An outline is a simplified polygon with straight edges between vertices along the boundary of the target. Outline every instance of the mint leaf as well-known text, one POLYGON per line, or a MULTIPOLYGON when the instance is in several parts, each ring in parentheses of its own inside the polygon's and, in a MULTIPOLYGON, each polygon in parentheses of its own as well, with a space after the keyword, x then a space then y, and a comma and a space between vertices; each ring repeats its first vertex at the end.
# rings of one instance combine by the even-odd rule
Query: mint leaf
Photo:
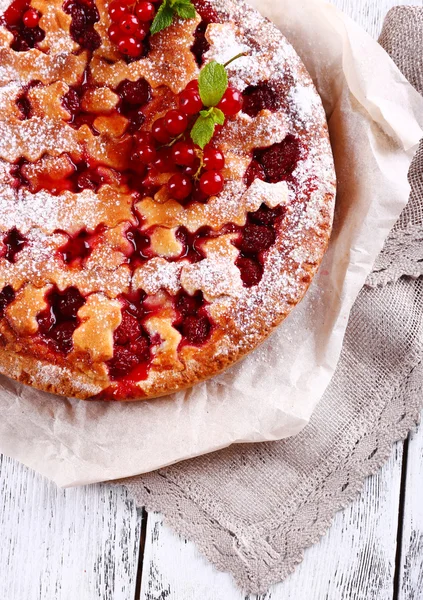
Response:
POLYGON ((164 0, 164 1, 159 8, 157 13, 153 21, 150 29, 151 35, 153 35, 164 29, 168 27, 172 24, 174 14, 174 10, 170 4, 170 0, 164 0))
POLYGON ((210 113, 215 123, 215 124, 224 125, 225 121, 225 116, 223 112, 219 109, 215 107, 213 107, 210 113))
POLYGON ((178 16, 184 19, 193 19, 196 15, 196 11, 194 6, 190 0, 177 0, 173 2, 172 6, 174 10, 178 16))
POLYGON ((225 122, 225 115, 221 110, 214 107, 209 108, 211 109, 201 111, 200 114, 191 131, 191 140, 202 149, 210 142, 214 134, 216 124, 223 125, 225 122))
POLYGON ((208 107, 214 107, 220 102, 228 86, 228 77, 224 66, 213 60, 201 69, 199 77, 199 92, 204 105, 208 107))
POLYGON ((215 128, 215 123, 213 117, 210 115, 205 116, 200 114, 191 131, 191 137, 192 141, 202 149, 209 143, 213 136, 215 128))

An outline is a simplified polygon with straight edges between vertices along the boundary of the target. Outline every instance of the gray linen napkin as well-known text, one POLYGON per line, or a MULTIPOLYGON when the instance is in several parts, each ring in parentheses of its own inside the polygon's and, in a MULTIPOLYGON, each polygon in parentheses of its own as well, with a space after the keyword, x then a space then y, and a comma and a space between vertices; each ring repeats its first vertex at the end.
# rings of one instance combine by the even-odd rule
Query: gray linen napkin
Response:
MULTIPOLYGON (((163 513, 167 523, 182 535, 191 539, 218 569, 231 572, 239 585, 249 592, 260 592, 286 577, 302 559, 304 549, 317 541, 329 526, 336 511, 348 504, 362 487, 365 477, 375 472, 387 458, 394 442, 404 437, 418 420, 423 396, 423 277, 423 211, 423 143, 410 169, 411 199, 390 235, 373 271, 353 307, 338 368, 308 427, 298 437, 279 442, 237 446, 164 469, 154 473, 126 480, 125 484, 140 505, 163 513)), ((423 9, 399 7, 388 14, 380 41, 412 84, 423 94, 423 9)))

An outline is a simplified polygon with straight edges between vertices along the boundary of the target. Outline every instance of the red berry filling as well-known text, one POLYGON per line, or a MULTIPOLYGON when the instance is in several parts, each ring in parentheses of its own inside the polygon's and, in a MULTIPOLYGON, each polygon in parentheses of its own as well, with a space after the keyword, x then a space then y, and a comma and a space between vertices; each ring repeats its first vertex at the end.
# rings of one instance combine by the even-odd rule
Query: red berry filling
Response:
POLYGON ((282 104, 281 93, 282 92, 268 82, 263 82, 255 86, 248 86, 243 92, 243 104, 242 111, 252 117, 256 117, 260 111, 266 109, 275 112, 281 108, 282 104))
POLYGON ((193 54, 199 67, 201 67, 203 63, 203 59, 206 52, 210 49, 210 45, 206 37, 206 33, 207 27, 209 23, 207 21, 203 20, 197 27, 195 31, 194 38, 194 42, 191 48, 193 54))
POLYGON ((0 23, 5 25, 9 31, 13 34, 14 38, 11 48, 17 51, 26 51, 34 47, 45 38, 45 32, 38 26, 39 20, 41 15, 34 9, 30 7, 30 0, 15 0, 4 13, 1 18, 0 23))
MULTIPOLYGON (((90 233, 85 230, 80 231, 77 235, 70 237, 67 243, 58 250, 64 261, 68 265, 81 267, 89 256, 90 256, 94 248, 100 234, 105 230, 105 226, 99 225, 93 233, 90 233)), ((58 232, 67 235, 66 232, 58 232)))
POLYGON ((251 185, 255 178, 262 179, 269 183, 276 183, 282 181, 288 180, 296 168, 301 156, 301 147, 299 141, 290 133, 283 142, 274 144, 268 148, 255 150, 253 154, 253 160, 248 169, 245 176, 247 184, 251 185))
POLYGON ((241 279, 246 287, 253 287, 259 283, 263 274, 263 253, 273 245, 276 239, 276 231, 280 222, 284 215, 284 210, 281 206, 271 209, 264 204, 254 213, 249 213, 246 224, 241 230, 240 239, 234 244, 241 250, 240 255, 235 264, 239 268, 241 275, 241 279))
POLYGON ((48 308, 39 314, 37 318, 40 336, 52 350, 65 355, 69 353, 73 348, 73 335, 79 324, 79 320, 77 314, 81 307, 85 304, 85 299, 75 287, 71 287, 61 293, 56 287, 48 293, 46 300, 48 304, 48 308))
POLYGON ((31 105, 26 92, 23 92, 16 100, 16 104, 21 113, 21 118, 22 120, 26 120, 31 118, 32 108, 31 110, 31 105))
POLYGON ((4 317, 7 306, 15 299, 15 293, 13 289, 9 284, 8 286, 4 287, 0 293, 0 318, 4 317))
POLYGON ((92 52, 99 48, 101 44, 101 36, 95 31, 94 26, 100 19, 97 8, 93 0, 66 0, 64 4, 63 8, 66 13, 71 15, 72 19, 70 29, 70 33, 74 41, 79 44, 82 48, 86 49, 92 52))
POLYGON ((11 263, 15 263, 17 254, 26 246, 27 240, 16 228, 9 231, 3 240, 3 243, 5 248, 4 252, 1 257, 6 259, 11 263))
POLYGON ((150 246, 150 240, 149 236, 135 227, 132 227, 127 231, 126 236, 133 249, 128 257, 130 264, 134 269, 151 258, 151 252, 149 252, 150 246))
POLYGON ((151 87, 145 79, 141 78, 134 82, 127 80, 122 81, 116 90, 121 99, 121 103, 117 110, 131 122, 128 128, 128 133, 134 134, 141 126, 144 122, 145 118, 141 108, 146 105, 151 99, 152 95, 152 91, 151 87))
POLYGON ((194 233, 190 233, 185 227, 179 227, 176 233, 177 239, 184 245, 184 249, 181 255, 177 260, 187 259, 192 263, 198 262, 204 259, 206 255, 202 247, 205 241, 206 241, 212 237, 212 230, 208 227, 202 227, 194 233))
POLYGON ((151 360, 151 349, 152 343, 148 334, 143 325, 143 321, 149 314, 143 303, 145 296, 144 292, 140 292, 131 297, 122 297, 122 319, 121 323, 114 333, 114 354, 112 359, 108 362, 110 378, 114 381, 124 378, 136 381, 147 378, 148 370, 148 366, 151 360))
POLYGON ((83 75, 79 85, 72 86, 62 99, 62 106, 70 113, 71 117, 67 122, 76 129, 80 128, 82 125, 86 124, 96 133, 93 127, 93 123, 97 115, 85 112, 82 107, 82 99, 85 93, 92 89, 96 89, 94 85, 90 83, 90 71, 88 66, 83 75))
POLYGON ((191 48, 194 55, 199 66, 202 66, 203 62, 204 54, 209 50, 210 46, 205 36, 207 27, 210 23, 217 23, 221 21, 218 14, 209 2, 202 0, 197 0, 193 3, 202 20, 196 29, 194 36, 195 41, 191 48))
POLYGON ((198 346, 204 344, 210 337, 212 330, 212 323, 205 309, 207 305, 201 292, 191 296, 182 291, 177 297, 175 303, 175 307, 180 316, 175 326, 180 332, 183 338, 181 345, 193 345, 198 346))
POLYGON ((187 344, 192 345, 201 345, 205 343, 210 336, 211 330, 211 326, 210 321, 207 316, 193 315, 185 318, 180 326, 180 330, 187 344))

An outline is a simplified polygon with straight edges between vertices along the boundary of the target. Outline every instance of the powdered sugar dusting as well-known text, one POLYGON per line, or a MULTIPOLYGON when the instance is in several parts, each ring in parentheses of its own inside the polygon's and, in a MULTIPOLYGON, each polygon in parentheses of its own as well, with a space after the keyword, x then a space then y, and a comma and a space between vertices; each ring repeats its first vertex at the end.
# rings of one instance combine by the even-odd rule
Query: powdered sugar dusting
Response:
MULTIPOLYGON (((211 46, 204 59, 225 62, 241 52, 247 54, 228 66, 230 84, 240 89, 266 83, 284 92, 280 106, 264 108, 253 118, 242 112, 234 119, 230 119, 215 140, 227 156, 224 190, 218 196, 184 207, 175 202, 135 196, 120 184, 101 185, 96 191, 50 193, 44 189, 32 194, 27 184, 19 186, 11 171, 12 165, 23 158, 36 165, 46 157, 68 157, 77 162, 84 157, 117 170, 124 170, 124 152, 109 131, 96 136, 87 125, 76 130, 61 115, 40 114, 20 115, 16 100, 24 86, 36 78, 42 87, 60 80, 70 85, 78 82, 90 59, 87 52, 73 53, 75 44, 68 34, 69 18, 51 4, 45 18, 49 48, 17 53, 10 48, 10 35, 0 39, 0 255, 0 288, 11 284, 16 291, 26 285, 55 286, 61 291, 74 286, 87 298, 102 297, 90 324, 76 330, 79 347, 89 349, 84 331, 98 332, 102 322, 101 305, 114 316, 107 329, 107 348, 99 342, 94 359, 97 376, 93 375, 92 364, 80 363, 102 384, 93 386, 77 366, 69 369, 41 362, 33 381, 45 388, 75 378, 74 389, 85 396, 99 392, 107 383, 107 366, 101 361, 113 351, 113 332, 120 318, 120 301, 115 299, 140 289, 156 298, 166 298, 161 315, 149 318, 149 327, 158 340, 150 375, 139 386, 148 391, 158 379, 176 387, 182 370, 184 381, 196 381, 196 368, 202 378, 201 363, 182 363, 178 351, 181 336, 173 324, 176 318, 169 299, 182 291, 192 295, 201 292, 220 335, 197 350, 199 354, 236 358, 252 347, 300 301, 323 255, 333 214, 334 170, 321 102, 296 53, 275 28, 241 0, 210 0, 212 7, 226 17, 223 23, 210 23, 205 34, 211 46), (240 230, 263 204, 271 210, 283 205, 283 217, 277 222, 274 245, 254 257, 264 272, 260 282, 246 288, 237 262, 242 254, 237 244, 240 230), (283 143, 289 136, 299 141, 299 159, 294 170, 273 184, 256 177, 249 188, 243 177, 255 151, 283 143), (104 225, 107 233, 99 235, 91 258, 82 265, 68 267, 60 251, 70 237, 84 230, 91 232, 104 225), (127 230, 136 227, 155 241, 149 249, 174 241, 170 252, 164 248, 134 268, 129 261, 130 245, 127 230), (190 263, 187 250, 175 235, 180 226, 194 234, 204 226, 213 231, 197 262, 190 263), (5 234, 16 228, 27 240, 14 261, 4 259, 5 234), (53 24, 56 9, 64 18, 62 27, 56 30, 53 24), (159 229, 172 229, 172 236, 161 235, 159 229)), ((111 45, 102 22, 96 28, 103 40, 90 65, 93 81, 114 91, 122 80, 148 79, 156 100, 161 94, 180 91, 199 72, 190 48, 199 18, 189 21, 178 20, 166 33, 152 39, 148 57, 127 64, 111 45)), ((65 87, 54 100, 60 108, 65 87)), ((0 12, 10 3, 0 0, 0 12)))

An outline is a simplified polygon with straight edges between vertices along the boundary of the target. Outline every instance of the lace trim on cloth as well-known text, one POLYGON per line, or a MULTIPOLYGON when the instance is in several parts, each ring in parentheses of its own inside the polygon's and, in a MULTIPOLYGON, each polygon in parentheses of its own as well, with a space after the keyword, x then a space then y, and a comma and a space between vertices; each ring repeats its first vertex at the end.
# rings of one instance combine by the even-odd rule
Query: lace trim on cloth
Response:
POLYGON ((241 541, 233 531, 223 526, 196 503, 195 498, 187 497, 186 491, 163 472, 145 476, 141 481, 125 481, 125 486, 140 506, 144 506, 148 512, 159 512, 165 515, 164 522, 182 537, 192 540, 204 556, 219 570, 227 573, 228 567, 239 587, 252 593, 264 593, 273 585, 289 576, 303 560, 305 550, 319 541, 331 526, 335 513, 349 505, 362 490, 365 479, 379 470, 389 457, 393 443, 406 438, 410 430, 419 423, 423 397, 423 367, 421 359, 411 371, 405 384, 395 391, 399 401, 394 407, 387 405, 379 418, 374 432, 363 436, 356 444, 353 452, 313 489, 289 521, 289 529, 282 528, 271 532, 264 531, 266 539, 254 537, 243 532, 241 541))
POLYGON ((390 236, 385 245, 384 251, 379 257, 373 271, 367 278, 366 285, 370 287, 374 287, 394 282, 404 276, 407 276, 415 279, 419 277, 423 276, 423 227, 419 225, 411 225, 404 229, 396 231, 390 236))
MULTIPOLYGON (((306 429, 293 439, 270 443, 237 446, 123 482, 138 503, 151 511, 160 511, 169 525, 178 533, 194 541, 202 552, 219 570, 231 572, 240 587, 250 592, 262 592, 291 573, 301 561, 305 549, 319 540, 329 527, 336 512, 350 503, 362 488, 365 478, 378 470, 388 458, 393 442, 406 437, 409 431, 418 421, 423 399, 423 143, 410 169, 411 198, 390 236, 352 310, 340 361, 332 381, 306 429)), ((423 91, 423 39, 423 9, 412 7, 396 7, 388 14, 380 40, 409 80, 419 91, 423 91)))
POLYGON ((388 458, 393 442, 406 437, 408 432, 418 421, 423 399, 423 325, 419 316, 423 311, 423 280, 409 281, 403 279, 382 288, 363 290, 354 307, 348 327, 355 335, 348 335, 338 370, 309 426, 293 440, 250 446, 238 446, 124 482, 139 505, 164 514, 165 520, 177 533, 194 541, 202 552, 218 569, 231 572, 240 587, 253 593, 259 593, 287 577, 301 561, 305 549, 318 541, 330 525, 336 512, 350 503, 362 488, 365 478, 378 470, 388 458), (246 508, 241 517, 232 494, 238 486, 246 508), (350 400, 349 406, 340 406, 340 386, 350 400), (266 481, 270 497, 263 499, 261 480, 266 481), (368 342, 365 348, 361 347, 364 333, 368 342), (271 481, 284 483, 279 487, 271 486, 271 481), (317 463, 313 465, 313 454, 318 454, 317 463), (348 427, 348 422, 354 421, 354 427, 348 427))

